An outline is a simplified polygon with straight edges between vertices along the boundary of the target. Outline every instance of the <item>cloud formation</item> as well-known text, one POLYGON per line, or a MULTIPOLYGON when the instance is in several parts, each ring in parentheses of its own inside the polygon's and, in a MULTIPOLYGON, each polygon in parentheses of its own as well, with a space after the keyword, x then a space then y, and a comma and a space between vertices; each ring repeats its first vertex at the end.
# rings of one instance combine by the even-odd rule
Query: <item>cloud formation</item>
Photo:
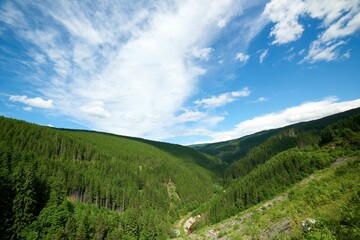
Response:
POLYGON ((268 55, 268 53, 269 49, 266 49, 262 51, 260 56, 259 59, 259 63, 261 64, 268 55))
POLYGON ((268 101, 268 99, 264 97, 260 97, 254 102, 258 102, 259 103, 268 101))
POLYGON ((251 91, 246 87, 241 90, 221 94, 217 96, 212 96, 209 98, 202 99, 194 101, 194 104, 200 107, 207 108, 215 108, 220 107, 237 100, 241 97, 246 97, 250 95, 251 91))
POLYGON ((303 60, 312 63, 319 61, 331 61, 343 56, 339 48, 347 43, 343 39, 352 35, 360 28, 360 5, 358 0, 273 0, 267 3, 263 15, 276 24, 270 32, 270 36, 274 37, 272 44, 285 44, 299 39, 304 31, 304 27, 299 20, 303 17, 308 17, 321 21, 320 27, 322 30, 317 39, 311 43, 308 54, 303 60))
POLYGON ((237 52, 239 53, 236 53, 235 59, 240 61, 241 62, 245 64, 246 63, 247 63, 250 58, 250 56, 241 52, 237 52))
POLYGON ((41 97, 29 98, 25 95, 20 95, 22 96, 17 95, 13 95, 11 96, 10 96, 9 100, 13 102, 20 102, 30 106, 30 107, 25 107, 24 110, 29 111, 33 110, 32 109, 31 107, 43 108, 44 109, 54 109, 53 100, 50 100, 52 99, 46 100, 42 99, 41 97))
MULTIPOLYGON (((199 76, 205 73, 206 69, 193 59, 208 61, 213 50, 209 45, 218 33, 241 9, 242 1, 222 0, 189 1, 150 1, 104 2, 95 5, 90 1, 75 1, 71 3, 64 1, 7 2, 2 5, 0 19, 19 37, 29 44, 29 55, 37 65, 46 66, 53 72, 39 72, 35 74, 44 74, 49 81, 42 81, 40 90, 44 97, 51 99, 56 103, 57 113, 69 116, 93 129, 121 134, 159 139, 159 133, 178 123, 177 113, 184 103, 193 93, 199 76), (33 14, 34 9, 38 14, 33 14)), ((192 119, 184 116, 182 121, 192 119)))
POLYGON ((200 48, 194 48, 192 51, 192 55, 196 58, 207 61, 209 60, 211 52, 215 50, 214 49, 210 47, 206 47, 208 48, 204 48, 198 49, 200 48))

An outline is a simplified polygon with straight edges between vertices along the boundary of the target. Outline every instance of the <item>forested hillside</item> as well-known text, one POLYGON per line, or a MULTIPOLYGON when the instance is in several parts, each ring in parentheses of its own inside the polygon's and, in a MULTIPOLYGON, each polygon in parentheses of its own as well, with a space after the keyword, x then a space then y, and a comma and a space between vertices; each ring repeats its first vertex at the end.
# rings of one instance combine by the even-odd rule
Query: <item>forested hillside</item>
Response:
POLYGON ((43 238, 72 239, 102 238, 106 237, 117 239, 128 237, 148 239, 167 238, 171 233, 170 224, 182 213, 186 213, 211 197, 213 193, 213 179, 217 175, 199 165, 215 170, 217 162, 193 150, 180 146, 93 132, 61 130, 39 126, 21 121, 0 117, 0 148, 1 180, 0 225, 1 239, 13 238, 17 239, 38 237, 43 238))
MULTIPOLYGON (((328 167, 337 160, 346 159, 352 159, 360 156, 360 114, 358 114, 333 123, 322 130, 319 136, 317 145, 314 140, 307 146, 298 146, 287 150, 282 151, 280 146, 284 146, 286 150, 286 144, 278 145, 279 136, 270 142, 266 142, 253 149, 242 159, 234 163, 226 174, 230 174, 229 178, 234 179, 227 183, 229 185, 224 192, 218 195, 211 201, 204 205, 196 213, 203 216, 200 222, 197 223, 197 228, 210 224, 216 223, 235 215, 251 207, 281 194, 295 184, 308 176, 318 170, 328 167), (239 166, 243 166, 235 177, 231 170, 239 166), (273 145, 273 149, 268 147, 273 145), (268 153, 269 150, 274 153, 268 153), (240 163, 244 160, 244 164, 240 163)), ((356 222, 347 223, 346 231, 354 231, 358 233, 360 226, 356 225, 356 222)), ((359 186, 356 182, 352 182, 354 191, 351 196, 360 190, 359 186)), ((354 213, 358 206, 348 206, 354 213)), ((332 193, 342 197, 341 191, 332 193)), ((355 194, 354 196, 356 204, 359 204, 355 194)), ((291 146, 291 141, 286 140, 291 146)), ((357 218, 351 221, 359 221, 357 218)), ((298 198, 302 198, 297 194, 298 198)))
MULTIPOLYGON (((293 190, 288 194, 298 201, 302 199, 296 189, 297 184, 318 171, 325 169, 342 159, 351 159, 354 169, 358 169, 358 159, 360 155, 360 119, 359 108, 347 112, 311 122, 298 124, 249 136, 241 140, 242 144, 247 141, 254 143, 246 146, 246 153, 230 165, 224 164, 217 157, 217 153, 212 156, 206 155, 187 147, 166 143, 96 132, 60 129, 40 126, 0 116, 0 239, 167 239, 178 236, 187 238, 187 233, 194 231, 200 233, 213 224, 219 224, 229 218, 249 211, 259 204, 293 190), (200 216, 187 232, 183 230, 181 224, 187 216, 200 216), (261 143, 255 143, 261 138, 261 143)), ((350 167, 344 167, 341 174, 336 173, 337 182, 342 182, 341 176, 350 187, 340 191, 341 183, 331 194, 338 197, 351 213, 355 212, 359 203, 357 196, 360 190, 357 184, 351 181, 350 167)), ((323 225, 329 229, 334 228, 339 234, 346 232, 351 236, 357 236, 359 228, 357 218, 341 212, 338 219, 347 223, 330 222, 323 225)), ((226 233, 218 234, 231 236, 231 230, 227 229, 226 233)), ((261 230, 252 236, 264 236, 261 230)), ((331 221, 337 221, 335 216, 331 216, 331 221)), ((230 156, 234 153, 230 146, 230 156)), ((228 154, 221 148, 222 154, 228 154)), ((297 237, 303 235, 297 231, 297 237)))
POLYGON ((268 201, 262 202, 244 211, 238 213, 234 216, 216 224, 207 226, 197 231, 192 236, 193 239, 232 239, 236 240, 247 239, 304 239, 311 240, 318 239, 331 240, 342 239, 347 240, 360 238, 360 193, 359 183, 360 179, 360 156, 358 155, 353 157, 339 158, 329 167, 323 170, 318 171, 293 186, 283 193, 268 201))
POLYGON ((333 115, 317 120, 295 124, 281 128, 264 131, 250 135, 237 139, 217 143, 194 145, 191 147, 199 151, 216 157, 230 164, 244 157, 250 150, 264 142, 270 138, 279 135, 288 135, 288 137, 294 137, 299 136, 299 139, 291 139, 292 143, 292 147, 311 144, 311 142, 309 143, 307 138, 304 139, 304 135, 301 133, 311 134, 317 136, 321 133, 319 132, 328 125, 347 117, 349 117, 360 112, 360 108, 356 108, 348 111, 333 115))

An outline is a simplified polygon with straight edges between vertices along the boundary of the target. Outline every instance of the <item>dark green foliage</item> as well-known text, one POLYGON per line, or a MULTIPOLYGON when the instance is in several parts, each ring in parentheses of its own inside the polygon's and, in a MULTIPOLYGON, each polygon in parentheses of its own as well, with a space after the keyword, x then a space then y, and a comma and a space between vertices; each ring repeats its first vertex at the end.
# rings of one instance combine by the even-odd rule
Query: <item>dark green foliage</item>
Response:
POLYGON ((331 127, 326 127, 321 133, 321 139, 320 144, 322 145, 332 142, 334 140, 335 134, 331 127))
POLYGON ((346 145, 348 147, 352 147, 352 150, 356 150, 360 149, 359 144, 359 136, 354 133, 360 131, 360 114, 342 120, 328 126, 321 132, 321 136, 320 145, 324 145, 330 143, 343 147, 346 145))
POLYGON ((13 188, 15 195, 12 206, 13 214, 13 223, 12 230, 14 233, 14 237, 17 238, 19 237, 18 233, 19 233, 29 224, 35 219, 36 205, 36 196, 34 184, 33 173, 30 168, 24 161, 24 165, 20 165, 15 167, 13 175, 13 188))
POLYGON ((302 150, 295 148, 279 154, 272 158, 264 164, 259 166, 244 177, 235 182, 221 195, 210 205, 209 218, 210 222, 214 223, 234 215, 237 213, 274 196, 282 192, 290 186, 299 181, 310 174, 315 170, 328 166, 333 159, 329 154, 313 151, 313 149, 304 149, 302 150))
POLYGON ((236 161, 225 171, 224 176, 225 180, 234 179, 242 177, 246 175, 253 169, 258 165, 263 163, 268 160, 272 157, 281 152, 294 147, 303 147, 316 144, 318 142, 318 138, 316 134, 310 131, 305 133, 299 133, 292 129, 283 132, 270 138, 261 144, 249 151, 247 155, 238 161, 236 161))
MULTIPOLYGON (((177 145, 95 132, 62 130, 39 126, 11 119, 0 117, 0 239, 168 239, 173 233, 171 226, 181 215, 186 215, 190 210, 197 214, 205 214, 194 227, 199 228, 210 222, 217 222, 278 194, 318 169, 328 166, 333 160, 359 150, 360 134, 360 114, 327 126, 320 135, 325 123, 333 123, 335 119, 339 119, 340 115, 322 120, 301 124, 273 132, 269 131, 257 134, 255 139, 249 136, 243 139, 247 147, 233 148, 239 141, 233 141, 231 146, 226 143, 219 144, 223 158, 229 150, 230 162, 235 161, 234 156, 243 156, 240 160, 235 162, 223 173, 224 179, 219 181, 219 174, 227 166, 216 159, 200 153, 193 149, 177 145)), ((338 223, 325 223, 323 230, 336 228, 338 233, 351 238, 358 237, 355 226, 359 224, 358 214, 358 193, 349 203, 343 206, 342 220, 338 223)), ((340 167, 336 172, 340 177, 342 173, 340 167)), ((340 116, 350 115, 352 111, 340 116)))
POLYGON ((91 238, 104 239, 107 235, 115 237, 121 235, 129 237, 148 239, 166 238, 170 231, 171 216, 177 216, 177 212, 181 210, 187 212, 197 207, 198 203, 210 198, 213 194, 212 183, 213 173, 198 165, 202 165, 210 169, 215 169, 218 163, 202 154, 182 146, 121 137, 113 135, 92 132, 59 130, 35 125, 16 120, 0 117, 0 158, 1 170, 0 174, 2 195, 1 200, 1 238, 6 240, 12 236, 16 239, 32 236, 42 236, 39 238, 48 238, 65 239, 69 231, 72 239, 86 239, 91 238), (121 227, 114 232, 108 231, 105 215, 95 216, 74 213, 62 205, 69 199, 124 214, 121 227), (170 181, 179 199, 172 199, 167 190, 170 181), (150 222, 151 216, 156 217, 156 222, 150 222), (89 222, 93 217, 96 224, 89 222), (52 225, 46 225, 49 221, 52 225))
MULTIPOLYGON (((278 136, 272 138, 250 151, 247 156, 235 163, 228 170, 233 177, 239 177, 232 181, 226 191, 210 203, 208 214, 208 220, 213 223, 220 221, 233 215, 271 197, 275 196, 318 169, 326 167, 340 155, 345 153, 352 154, 359 149, 360 114, 347 118, 339 121, 328 126, 322 131, 320 143, 324 144, 327 133, 331 132, 331 142, 327 142, 331 145, 335 144, 337 148, 331 147, 332 154, 326 146, 322 149, 318 147, 296 148, 284 151, 283 150, 296 143, 301 138, 292 138, 296 134, 289 134, 284 137, 278 136), (234 168, 237 172, 234 175, 234 168)), ((304 139, 314 139, 308 143, 314 143, 317 138, 312 136, 313 132, 303 134, 304 139)), ((313 199, 308 200, 310 203, 313 199)))
POLYGON ((338 231, 337 232, 337 239, 360 239, 360 190, 354 194, 354 195, 348 203, 344 204, 341 208, 341 212, 343 215, 342 219, 340 222, 339 226, 337 226, 338 231))

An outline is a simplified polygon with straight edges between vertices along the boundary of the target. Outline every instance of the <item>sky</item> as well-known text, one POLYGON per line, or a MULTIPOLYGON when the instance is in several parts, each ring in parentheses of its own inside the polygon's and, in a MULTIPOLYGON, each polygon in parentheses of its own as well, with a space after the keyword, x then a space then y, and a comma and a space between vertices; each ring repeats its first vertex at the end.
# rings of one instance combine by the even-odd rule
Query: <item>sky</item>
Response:
POLYGON ((260 131, 316 119, 360 106, 360 0, 188 0, 136 1, 128 0, 112 1, 100 0, 94 1, 36 0, 32 1, 2 0, 0 4, 0 115, 52 127, 93 130, 182 144, 217 142, 237 138, 260 131))

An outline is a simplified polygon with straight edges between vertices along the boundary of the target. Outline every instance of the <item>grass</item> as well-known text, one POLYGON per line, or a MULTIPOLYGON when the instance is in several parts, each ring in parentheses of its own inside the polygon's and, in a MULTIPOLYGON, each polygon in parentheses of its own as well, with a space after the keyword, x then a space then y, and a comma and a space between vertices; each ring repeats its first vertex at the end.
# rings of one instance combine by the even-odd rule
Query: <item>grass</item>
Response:
POLYGON ((199 230, 199 234, 206 232, 212 229, 216 229, 220 231, 219 235, 226 236, 230 239, 245 239, 249 237, 256 239, 263 237, 286 239, 292 238, 299 239, 316 239, 316 236, 332 239, 335 230, 330 228, 331 224, 338 224, 343 217, 342 206, 346 205, 360 189, 359 183, 360 179, 360 156, 337 168, 332 167, 315 172, 314 175, 302 181, 295 185, 286 193, 288 197, 281 201, 274 202, 273 206, 263 207, 263 203, 255 206, 233 217, 215 225, 199 230), (312 233, 306 234, 302 231, 301 221, 308 218, 314 218, 317 222, 317 228, 312 233), (229 221, 236 221, 236 224, 231 228, 227 228, 229 221), (252 213, 251 217, 243 218, 250 213, 252 213))

